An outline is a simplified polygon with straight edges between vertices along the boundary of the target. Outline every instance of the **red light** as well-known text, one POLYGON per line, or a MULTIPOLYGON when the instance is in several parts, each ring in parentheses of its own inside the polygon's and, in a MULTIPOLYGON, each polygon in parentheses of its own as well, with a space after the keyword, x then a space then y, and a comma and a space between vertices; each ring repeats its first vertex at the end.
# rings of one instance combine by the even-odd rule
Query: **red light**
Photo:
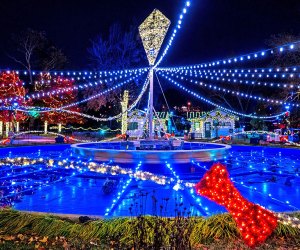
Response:
POLYGON ((246 244, 251 247, 254 247, 264 242, 277 226, 277 217, 270 211, 265 209, 258 205, 251 202, 244 198, 234 186, 230 179, 226 167, 218 163, 212 166, 210 170, 208 170, 199 183, 195 186, 197 194, 204 196, 213 201, 225 207, 235 220, 240 231, 242 237, 246 244))

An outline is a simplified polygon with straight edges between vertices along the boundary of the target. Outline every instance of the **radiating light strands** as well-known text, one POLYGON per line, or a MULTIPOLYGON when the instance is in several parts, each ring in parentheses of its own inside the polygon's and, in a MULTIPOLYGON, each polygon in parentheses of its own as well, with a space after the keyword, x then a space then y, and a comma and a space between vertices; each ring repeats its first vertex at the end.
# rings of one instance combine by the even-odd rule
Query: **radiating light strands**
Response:
POLYGON ((268 119, 277 118, 285 115, 285 112, 280 113, 275 115, 265 116, 260 116, 248 114, 243 113, 239 112, 229 109, 217 104, 212 101, 189 89, 183 86, 177 82, 168 77, 164 76, 162 76, 166 79, 171 83, 181 89, 193 96, 201 100, 202 101, 207 103, 218 108, 227 112, 230 113, 240 116, 252 118, 263 119, 268 119))
POLYGON ((187 12, 188 8, 191 6, 191 2, 190 1, 186 1, 184 6, 179 16, 179 18, 175 27, 173 30, 171 37, 170 37, 168 42, 162 54, 158 60, 157 61, 154 67, 155 69, 158 65, 159 66, 163 59, 166 55, 167 54, 169 49, 173 43, 175 37, 178 32, 179 29, 181 29, 181 27, 183 20, 184 17, 187 12))
MULTIPOLYGON (((218 91, 226 94, 230 94, 242 97, 243 98, 247 98, 262 102, 274 104, 272 105, 287 105, 295 107, 299 107, 300 105, 300 104, 296 103, 291 103, 280 100, 258 96, 250 94, 245 93, 241 91, 233 90, 229 89, 210 83, 203 82, 190 79, 178 76, 176 76, 176 77, 194 84, 198 85, 198 86, 207 88, 213 91, 218 91)), ((158 73, 160 74, 165 77, 166 77, 166 75, 162 73, 158 73)))
POLYGON ((264 58, 267 56, 272 55, 277 52, 278 53, 282 53, 295 51, 299 49, 300 43, 300 41, 295 41, 295 42, 284 44, 283 45, 272 48, 259 51, 246 54, 234 57, 227 58, 199 64, 193 65, 181 66, 177 67, 173 67, 173 69, 179 69, 184 67, 189 68, 202 68, 217 67, 223 65, 230 65, 259 59, 264 58))

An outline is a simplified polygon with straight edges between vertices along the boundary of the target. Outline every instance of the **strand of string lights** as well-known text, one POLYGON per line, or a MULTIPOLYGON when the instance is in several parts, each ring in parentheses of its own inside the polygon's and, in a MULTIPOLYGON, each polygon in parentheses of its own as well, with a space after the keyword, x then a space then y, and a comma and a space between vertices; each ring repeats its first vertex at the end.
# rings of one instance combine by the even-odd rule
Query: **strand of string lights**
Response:
POLYGON ((191 2, 190 1, 186 1, 184 6, 179 16, 179 18, 177 22, 175 27, 174 28, 171 36, 162 54, 154 66, 154 68, 157 68, 160 64, 168 52, 168 51, 172 44, 175 37, 178 32, 178 31, 181 27, 184 16, 187 12, 187 9, 191 6, 191 2))
POLYGON ((174 72, 178 74, 192 74, 203 76, 201 75, 207 76, 207 75, 223 77, 223 76, 232 77, 244 78, 251 79, 255 78, 262 79, 268 79, 272 78, 277 79, 296 79, 300 78, 300 74, 296 74, 295 71, 290 73, 284 70, 282 74, 280 71, 271 72, 273 71, 266 71, 260 72, 257 70, 242 70, 240 71, 236 69, 205 69, 201 69, 199 70, 186 70, 166 71, 169 72, 174 72))
POLYGON ((229 75, 230 74, 214 73, 199 73, 192 70, 188 71, 181 71, 178 73, 169 72, 171 76, 174 76, 183 75, 191 77, 210 80, 214 80, 216 83, 221 82, 231 84, 235 84, 254 85, 261 87, 261 86, 279 88, 289 88, 291 89, 296 88, 300 88, 299 84, 297 87, 295 83, 285 83, 280 80, 281 82, 273 82, 262 81, 259 79, 244 79, 244 80, 239 78, 238 75, 233 74, 229 75))
POLYGON ((127 84, 139 77, 143 73, 140 73, 134 77, 132 77, 120 83, 116 84, 116 85, 87 98, 81 100, 67 105, 56 108, 42 107, 27 107, 25 106, 21 108, 26 109, 33 109, 37 112, 41 112, 40 113, 44 112, 55 111, 59 111, 67 109, 71 107, 76 106, 82 103, 84 103, 99 97, 106 94, 127 84))
POLYGON ((220 59, 209 62, 199 64, 183 66, 164 68, 167 69, 189 69, 202 68, 217 67, 221 65, 227 65, 241 63, 259 59, 264 58, 269 55, 273 55, 276 53, 282 53, 294 51, 298 49, 300 44, 300 41, 295 41, 295 42, 284 44, 283 45, 268 49, 261 50, 256 52, 253 52, 234 57, 230 57, 225 59, 220 59))
MULTIPOLYGON (((121 118, 122 115, 126 112, 128 112, 135 108, 138 103, 139 102, 146 91, 149 84, 149 77, 148 75, 143 85, 143 87, 140 93, 137 98, 126 110, 119 114, 112 117, 105 118, 101 118, 78 112, 65 109, 62 109, 48 108, 45 110, 41 110, 37 112, 43 113, 52 111, 69 113, 71 114, 80 116, 97 121, 97 122, 104 121, 109 121, 121 118)), ((23 106, 25 107, 18 107, 16 110, 24 112, 31 112, 31 109, 37 108, 35 107, 29 107, 23 106)))
POLYGON ((184 69, 168 70, 164 70, 164 68, 158 68, 158 70, 167 71, 190 71, 188 72, 197 71, 199 72, 204 71, 221 72, 226 73, 224 72, 237 73, 254 73, 281 72, 298 72, 300 71, 300 67, 298 66, 290 66, 288 67, 279 67, 259 68, 216 68, 196 69, 184 69))
MULTIPOLYGON (((146 72, 147 71, 141 70, 138 74, 132 73, 126 74, 125 76, 121 75, 119 77, 115 77, 114 79, 110 78, 109 80, 105 79, 104 81, 93 81, 95 82, 90 81, 85 83, 79 84, 77 84, 71 87, 60 88, 56 90, 40 91, 25 95, 24 97, 18 97, 20 96, 1 99, 0 98, 0 103, 11 102, 12 102, 20 100, 39 99, 44 97, 48 97, 50 95, 54 95, 63 94, 61 93, 77 90, 82 90, 93 87, 97 86, 100 84, 106 83, 110 84, 114 82, 125 78, 125 79, 132 76, 132 75, 136 75, 140 76, 142 74, 146 72)), ((64 78, 61 80, 65 80, 64 78)), ((75 81, 74 79, 71 81, 75 81)))
MULTIPOLYGON (((125 79, 128 78, 132 77, 132 75, 137 75, 134 73, 130 73, 124 77, 123 75, 119 75, 119 76, 112 79, 101 81, 102 80, 93 82, 90 81, 85 83, 80 84, 76 84, 76 85, 72 87, 60 88, 56 90, 42 91, 32 93, 25 96, 26 99, 36 99, 51 95, 60 94, 69 91, 78 90, 82 90, 93 87, 100 85, 98 84, 102 84, 106 83, 111 84, 116 81, 118 81, 125 78, 125 79)), ((139 76, 146 71, 142 71, 137 74, 139 76)))
POLYGON ((247 114, 236 111, 222 106, 217 104, 210 100, 191 90, 183 86, 177 82, 166 76, 163 76, 163 77, 175 86, 197 98, 200 100, 227 112, 230 113, 240 116, 251 118, 260 119, 268 119, 277 118, 285 115, 285 112, 280 113, 275 115, 266 116, 262 116, 247 114))
MULTIPOLYGON (((62 71, 58 70, 52 71, 42 71, 34 70, 30 73, 34 76, 44 76, 48 75, 55 76, 70 76, 76 77, 76 76, 89 78, 89 76, 94 77, 94 75, 102 77, 102 75, 109 76, 123 74, 132 73, 136 73, 139 71, 146 71, 150 68, 146 67, 142 67, 144 68, 128 69, 121 70, 117 70, 89 71, 74 71, 66 70, 62 71)), ((29 75, 29 71, 25 70, 14 70, 0 69, 0 73, 10 73, 14 72, 19 75, 29 75)))
MULTIPOLYGON (((184 80, 189 82, 190 83, 195 84, 200 87, 204 87, 209 89, 213 91, 216 91, 237 96, 244 98, 252 99, 257 101, 274 104, 275 105, 285 105, 295 107, 299 107, 299 103, 292 103, 270 98, 266 98, 246 93, 245 93, 241 91, 229 89, 222 87, 220 87, 211 83, 206 83, 202 81, 197 81, 190 79, 182 77, 179 79, 184 80)), ((159 71, 159 74, 165 77, 169 74, 167 73, 168 74, 161 73, 159 71)), ((176 76, 177 79, 180 76, 176 76)), ((170 79, 174 80, 171 78, 170 78, 170 79)))

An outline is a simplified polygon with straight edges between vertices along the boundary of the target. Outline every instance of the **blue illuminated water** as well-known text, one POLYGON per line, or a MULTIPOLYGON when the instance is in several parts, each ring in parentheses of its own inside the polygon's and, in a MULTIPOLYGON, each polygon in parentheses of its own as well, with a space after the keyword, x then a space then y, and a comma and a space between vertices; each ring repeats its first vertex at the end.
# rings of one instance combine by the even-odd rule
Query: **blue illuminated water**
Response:
MULTIPOLYGON (((12 187, 26 185, 28 189, 32 186, 32 190, 20 196, 20 200, 13 201, 13 207, 20 210, 73 214, 96 215, 104 215, 111 206, 116 205, 109 211, 108 216, 123 216, 145 214, 154 214, 166 216, 173 216, 179 212, 194 215, 208 215, 226 211, 222 207, 200 196, 196 196, 192 189, 186 188, 175 191, 174 187, 175 183, 160 185, 150 181, 132 180, 122 195, 117 199, 119 193, 128 179, 128 176, 111 176, 100 174, 93 174, 88 171, 74 173, 74 170, 47 167, 43 163, 39 165, 31 166, 0 166, 0 189, 9 192, 14 192, 12 187), (115 180, 116 184, 115 190, 110 194, 103 194, 102 187, 107 178, 115 180), (44 185, 46 180, 50 181, 48 185, 44 185), (56 180, 53 176, 57 176, 56 180)), ((233 146, 227 158, 222 161, 227 167, 237 189, 248 199, 253 202, 275 211, 291 211, 300 210, 300 150, 267 147, 233 146)), ((37 146, 0 149, 0 158, 23 156, 31 158, 50 158, 62 160, 66 158, 81 162, 85 160, 72 155, 68 145, 59 145, 57 146, 37 146)), ((197 183, 213 163, 196 163, 187 165, 172 165, 171 167, 183 182, 197 183)), ((142 164, 140 170, 162 175, 169 177, 174 177, 165 164, 147 166, 142 164)), ((138 163, 122 167, 135 169, 138 163)))

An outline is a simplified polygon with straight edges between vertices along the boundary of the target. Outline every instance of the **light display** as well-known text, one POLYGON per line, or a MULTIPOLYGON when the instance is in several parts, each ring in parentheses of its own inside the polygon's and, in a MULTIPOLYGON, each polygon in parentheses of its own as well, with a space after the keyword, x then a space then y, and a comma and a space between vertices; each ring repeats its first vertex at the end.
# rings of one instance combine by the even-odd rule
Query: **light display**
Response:
MULTIPOLYGON (((266 74, 265 77, 254 74, 251 74, 243 72, 235 73, 240 70, 236 69, 230 70, 217 70, 213 69, 213 70, 208 69, 202 70, 198 70, 192 69, 194 70, 160 70, 166 72, 170 72, 172 76, 178 76, 185 75, 185 76, 197 78, 209 80, 220 81, 227 83, 236 84, 242 84, 253 85, 273 87, 280 88, 298 88, 299 90, 300 86, 292 83, 270 82, 266 80, 271 76, 268 74, 266 74), (264 77, 265 81, 261 81, 264 77), (224 71, 229 71, 225 74, 224 71)), ((292 79, 296 76, 294 74, 285 75, 284 73, 285 77, 281 76, 286 79, 288 78, 292 79)), ((277 75, 273 74, 274 80, 279 76, 277 75)), ((269 68, 265 71, 270 70, 269 68)))
POLYGON ((129 92, 126 90, 125 89, 123 96, 123 101, 121 101, 122 113, 121 129, 121 133, 124 134, 126 133, 128 124, 127 123, 127 118, 128 114, 127 109, 128 104, 129 92))
POLYGON ((184 6, 179 16, 179 18, 177 22, 177 24, 174 28, 165 48, 163 51, 162 55, 160 57, 157 61, 154 67, 155 68, 157 68, 160 64, 168 52, 169 49, 173 43, 175 37, 178 32, 178 31, 181 27, 184 16, 187 12, 187 9, 191 6, 191 2, 190 1, 186 1, 184 6))
MULTIPOLYGON (((211 90, 212 91, 216 91, 228 94, 233 94, 231 95, 239 96, 243 98, 247 98, 267 103, 271 103, 275 105, 287 105, 295 107, 299 107, 300 105, 296 103, 285 102, 285 101, 269 98, 265 98, 260 96, 244 93, 245 92, 233 90, 222 87, 220 87, 217 85, 210 83, 206 83, 202 81, 198 81, 189 79, 187 78, 181 77, 177 75, 176 78, 180 78, 182 80, 189 81, 189 83, 192 83, 198 85, 198 86, 207 88, 211 90)), ((166 76, 165 74, 161 73, 162 76, 166 76)), ((168 76, 171 73, 167 73, 168 76)))
MULTIPOLYGON (((58 108, 64 105, 74 102, 76 99, 76 92, 72 88, 75 82, 68 79, 64 79, 60 77, 58 77, 54 84, 50 85, 45 88, 56 90, 61 88, 70 89, 62 93, 55 92, 48 95, 42 99, 43 104, 47 107, 54 109, 58 108)), ((59 124, 60 127, 62 123, 63 124, 72 123, 78 123, 82 125, 83 121, 82 117, 72 114, 51 111, 47 112, 41 114, 41 119, 48 124, 59 124)), ((72 107, 71 111, 75 112, 79 112, 81 110, 77 107, 72 107)), ((61 132, 61 129, 58 130, 61 132)))
MULTIPOLYGON (((94 78, 100 78, 110 76, 118 75, 122 74, 135 73, 143 71, 147 71, 149 69, 146 67, 142 68, 129 69, 119 70, 114 70, 94 71, 73 71, 67 70, 63 71, 59 70, 49 71, 41 71, 33 70, 32 73, 33 76, 41 76, 45 75, 52 76, 71 77, 75 77, 79 80, 89 79, 94 78)), ((0 73, 5 73, 9 74, 13 72, 18 75, 25 75, 25 76, 29 74, 28 71, 24 70, 14 70, 0 69, 0 73)))
POLYGON ((154 65, 155 61, 157 57, 162 44, 168 30, 170 24, 170 20, 163 15, 159 10, 155 9, 144 21, 139 27, 139 31, 145 51, 150 65, 154 65))
POLYGON ((20 105, 25 106, 31 103, 28 101, 26 102, 24 98, 25 94, 25 89, 22 84, 21 80, 19 79, 18 75, 12 72, 13 73, 2 72, 4 73, 0 73, 0 105, 1 103, 0 110, 0 135, 4 134, 3 133, 3 125, 5 122, 5 135, 8 136, 10 131, 14 131, 13 126, 18 133, 19 129, 19 122, 25 121, 28 117, 25 112, 21 112, 14 109, 20 105))
POLYGON ((252 118, 264 119, 268 119, 277 118, 285 115, 285 112, 280 113, 275 115, 265 116, 259 116, 247 114, 235 111, 224 107, 215 103, 195 92, 183 86, 177 82, 173 80, 169 77, 162 75, 167 80, 174 85, 188 93, 204 102, 216 107, 229 113, 231 113, 240 116, 252 118))
MULTIPOLYGON (((38 113, 46 113, 51 111, 53 112, 66 113, 84 117, 85 118, 91 119, 97 121, 109 121, 113 120, 118 119, 123 115, 123 112, 117 115, 111 117, 105 118, 101 118, 93 116, 79 112, 73 110, 69 110, 62 108, 54 108, 44 107, 46 108, 39 107, 37 110, 37 107, 32 107, 28 106, 30 107, 18 107, 17 111, 18 110, 30 113, 33 109, 38 113)), ((130 111, 134 108, 135 108, 138 103, 141 99, 147 88, 149 84, 149 77, 147 77, 144 83, 141 91, 137 98, 125 111, 126 112, 130 111)), ((95 96, 98 96, 106 93, 109 91, 104 91, 99 93, 95 96)), ((67 105, 67 107, 71 107, 75 105, 75 102, 71 104, 67 105)), ((125 82, 122 83, 126 83, 126 80, 125 82)))
POLYGON ((194 65, 184 66, 174 67, 171 69, 194 68, 202 68, 217 67, 221 65, 227 65, 241 63, 259 59, 261 58, 265 58, 267 56, 272 55, 276 52, 284 53, 287 52, 297 50, 299 47, 300 41, 296 41, 294 42, 285 44, 272 48, 249 53, 234 57, 216 60, 209 62, 194 65))
POLYGON ((217 163, 205 174, 201 180, 195 187, 197 194, 204 196, 213 201, 225 207, 233 217, 236 222, 242 237, 247 245, 251 247, 254 247, 262 243, 270 236, 277 226, 277 218, 274 213, 265 209, 258 205, 250 202, 244 198, 234 186, 229 178, 229 175, 226 168, 222 164, 217 163))

